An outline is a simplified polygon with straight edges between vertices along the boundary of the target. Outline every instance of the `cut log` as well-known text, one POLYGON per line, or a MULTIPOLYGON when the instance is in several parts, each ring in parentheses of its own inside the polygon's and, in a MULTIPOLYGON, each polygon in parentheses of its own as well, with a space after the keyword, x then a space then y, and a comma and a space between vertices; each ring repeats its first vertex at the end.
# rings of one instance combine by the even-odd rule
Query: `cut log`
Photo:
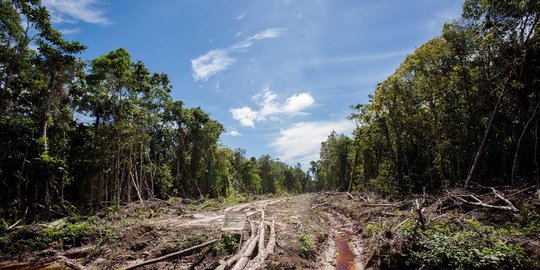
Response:
POLYGON ((249 246, 250 246, 253 241, 257 241, 257 236, 255 226, 253 222, 249 221, 250 222, 251 232, 250 238, 247 240, 241 248, 239 252, 225 261, 220 262, 220 265, 215 269, 218 270, 223 270, 231 266, 239 259, 240 259, 243 254, 247 248, 249 246))
POLYGON ((269 240, 267 245, 263 252, 258 254, 257 257, 250 261, 249 262, 244 269, 245 270, 253 270, 257 269, 262 268, 263 265, 268 255, 273 253, 275 248, 276 243, 275 224, 274 220, 272 220, 272 222, 270 226, 270 231, 269 240))
MULTIPOLYGON (((243 253, 241 257, 238 260, 234 267, 231 269, 235 270, 239 270, 244 269, 244 268, 247 264, 252 256, 256 245, 261 242, 260 241, 260 237, 258 233, 255 239, 259 239, 259 241, 253 240, 243 253)), ((259 228, 264 227, 264 210, 266 206, 267 205, 264 205, 261 210, 261 220, 259 226, 259 228)), ((260 228, 259 230, 259 234, 261 232, 260 228)))
POLYGON ((219 239, 215 239, 204 243, 179 251, 175 252, 153 259, 142 262, 125 268, 125 270, 133 269, 146 265, 154 263, 176 257, 185 253, 199 249, 200 249, 213 244, 219 241, 219 239))

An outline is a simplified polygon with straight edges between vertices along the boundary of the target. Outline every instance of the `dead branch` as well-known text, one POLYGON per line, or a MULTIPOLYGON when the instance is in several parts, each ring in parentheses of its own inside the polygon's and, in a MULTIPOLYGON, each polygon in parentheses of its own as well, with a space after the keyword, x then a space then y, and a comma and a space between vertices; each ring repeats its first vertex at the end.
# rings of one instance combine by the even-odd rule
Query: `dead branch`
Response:
POLYGON ((346 192, 346 193, 351 200, 354 200, 354 197, 348 192, 346 192))
POLYGON ((176 257, 185 253, 199 249, 213 244, 219 241, 219 239, 214 239, 198 245, 179 251, 175 252, 153 259, 142 262, 125 268, 125 270, 133 269, 146 265, 155 263, 161 261, 176 257))
POLYGON ((19 219, 18 221, 8 227, 7 230, 10 231, 18 225, 22 220, 23 219, 19 219))
POLYGON ((327 202, 323 202, 325 203, 321 203, 313 206, 310 208, 313 209, 324 206, 331 205, 327 202))
POLYGON ((382 203, 378 204, 361 204, 361 206, 374 207, 389 207, 393 206, 397 207, 403 205, 401 204, 389 204, 382 203))
POLYGON ((491 189, 496 197, 502 200, 506 203, 507 203, 510 208, 515 212, 519 212, 519 210, 507 199, 500 194, 496 189, 492 187, 491 189))
POLYGON ((474 202, 468 201, 459 196, 455 196, 457 199, 465 203, 469 204, 483 207, 488 208, 503 210, 510 211, 516 211, 520 212, 515 207, 507 206, 500 206, 487 204, 482 201, 473 195, 468 195, 468 197, 470 197, 476 201, 477 202, 474 202))

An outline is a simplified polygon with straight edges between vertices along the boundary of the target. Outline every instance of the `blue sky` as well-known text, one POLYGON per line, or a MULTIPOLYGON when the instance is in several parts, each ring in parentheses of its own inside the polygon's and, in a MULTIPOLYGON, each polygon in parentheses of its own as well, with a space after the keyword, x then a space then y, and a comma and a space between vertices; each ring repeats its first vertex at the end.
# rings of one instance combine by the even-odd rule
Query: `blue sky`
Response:
POLYGON ((247 156, 259 156, 267 153, 290 164, 301 163, 305 169, 310 160, 318 159, 320 144, 332 130, 349 135, 355 125, 345 119, 354 103, 367 103, 377 84, 393 73, 405 56, 433 37, 438 36, 444 22, 460 17, 462 1, 450 0, 389 1, 287 0, 215 0, 42 0, 51 12, 56 28, 61 30, 66 38, 78 40, 89 47, 81 58, 89 60, 121 47, 128 49, 133 59, 143 61, 152 71, 168 73, 173 87, 172 98, 182 100, 190 107, 200 106, 229 130, 220 139, 227 147, 247 149, 247 156))

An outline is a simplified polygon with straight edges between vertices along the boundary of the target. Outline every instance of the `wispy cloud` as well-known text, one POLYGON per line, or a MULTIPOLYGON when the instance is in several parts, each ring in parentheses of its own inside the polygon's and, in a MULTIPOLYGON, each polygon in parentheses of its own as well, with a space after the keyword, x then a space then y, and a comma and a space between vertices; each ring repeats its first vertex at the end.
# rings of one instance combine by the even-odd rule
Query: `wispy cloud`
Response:
POLYGON ((261 93, 254 96, 252 98, 257 104, 258 107, 257 111, 247 106, 230 109, 233 119, 239 121, 242 126, 250 127, 254 127, 256 121, 257 122, 264 121, 268 119, 273 120, 277 120, 279 116, 291 117, 306 114, 303 110, 313 105, 315 101, 313 97, 308 93, 301 93, 290 96, 285 101, 281 102, 276 101, 277 95, 273 91, 266 87, 261 93))
POLYGON ((59 31, 64 35, 76 34, 80 33, 81 29, 80 27, 76 27, 78 28, 68 29, 60 29, 59 31))
POLYGON ((321 65, 322 64, 337 64, 352 63, 361 62, 374 61, 393 58, 398 57, 403 57, 410 53, 414 50, 413 48, 409 49, 394 51, 387 52, 366 54, 346 56, 342 57, 334 57, 318 59, 312 61, 313 64, 321 65))
POLYGON ((329 136, 332 131, 339 133, 349 133, 353 130, 355 126, 351 121, 345 120, 338 121, 301 122, 300 122, 280 131, 279 136, 269 145, 276 150, 279 158, 286 162, 300 162, 305 169, 307 167, 310 161, 319 159, 319 154, 321 143, 329 136))
POLYGON ((196 58, 191 60, 193 75, 195 81, 201 80, 205 81, 212 76, 228 69, 236 60, 230 54, 242 52, 241 51, 250 47, 257 41, 267 39, 279 37, 285 30, 281 28, 270 28, 251 36, 244 40, 226 48, 216 49, 196 58))
POLYGON ((242 136, 243 134, 236 130, 238 129, 231 127, 230 127, 228 128, 227 129, 227 133, 225 135, 231 136, 234 137, 242 136))
POLYGON ((242 20, 245 16, 247 13, 246 11, 244 12, 240 15, 234 18, 237 20, 242 20))
POLYGON ((95 6, 101 3, 96 0, 44 0, 43 2, 44 6, 48 9, 51 14, 53 22, 58 23, 75 23, 79 21, 83 21, 91 24, 102 25, 107 25, 111 23, 109 19, 105 17, 105 10, 95 6))

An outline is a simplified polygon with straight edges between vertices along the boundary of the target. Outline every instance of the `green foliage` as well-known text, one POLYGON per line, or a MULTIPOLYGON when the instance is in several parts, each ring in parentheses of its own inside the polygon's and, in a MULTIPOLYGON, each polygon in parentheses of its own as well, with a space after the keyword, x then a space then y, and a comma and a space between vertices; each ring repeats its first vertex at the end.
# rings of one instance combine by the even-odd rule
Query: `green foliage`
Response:
POLYGON ((223 233, 221 238, 219 242, 215 243, 212 247, 213 252, 218 256, 222 256, 226 254, 231 254, 235 252, 239 247, 239 242, 237 238, 234 234, 228 232, 224 232, 226 233, 223 233))
POLYGON ((437 192, 442 189, 463 185, 462 180, 467 178, 473 162, 477 162, 475 168, 480 168, 473 177, 481 176, 483 185, 513 184, 519 181, 533 183, 539 170, 534 161, 537 124, 531 124, 540 103, 538 72, 538 57, 540 50, 538 35, 540 10, 537 1, 513 1, 471 0, 465 2, 462 19, 445 24, 441 36, 428 41, 406 57, 394 73, 378 85, 369 102, 353 106, 353 112, 348 118, 358 125, 351 139, 332 133, 321 146, 320 161, 312 163, 312 171, 320 188, 348 190, 355 187, 379 192, 391 196, 429 191, 437 192), (485 133, 487 139, 482 143, 485 133))
POLYGON ((193 212, 210 211, 215 210, 220 207, 220 205, 216 200, 212 199, 207 199, 199 203, 196 203, 188 204, 186 208, 189 212, 193 212))
POLYGON ((409 226, 403 226, 401 230, 408 241, 404 256, 407 260, 408 267, 418 267, 422 266, 432 269, 505 269, 511 266, 514 269, 525 269, 529 263, 525 251, 519 245, 506 243, 503 240, 505 236, 501 231, 489 226, 485 226, 474 220, 466 220, 467 228, 461 228, 451 223, 447 223, 437 222, 431 223, 425 231, 418 231, 415 227, 409 226))
POLYGON ((0 219, 0 237, 3 236, 9 226, 9 225, 6 221, 5 219, 1 218, 0 219))
POLYGON ((310 258, 314 256, 315 252, 315 246, 314 241, 311 236, 301 231, 298 235, 298 239, 300 243, 299 252, 301 257, 306 258, 310 258))
POLYGON ((372 237, 380 233, 381 232, 383 227, 381 223, 367 223, 363 228, 363 236, 368 237, 372 237))
POLYGON ((1 245, 0 249, 28 250, 26 249, 35 250, 42 249, 54 242, 60 242, 65 247, 81 246, 82 245, 90 240, 92 236, 96 234, 96 228, 90 224, 85 222, 73 223, 68 222, 58 227, 47 227, 42 230, 37 230, 33 227, 27 227, 12 233, 5 235, 0 242, 2 246, 1 245))

